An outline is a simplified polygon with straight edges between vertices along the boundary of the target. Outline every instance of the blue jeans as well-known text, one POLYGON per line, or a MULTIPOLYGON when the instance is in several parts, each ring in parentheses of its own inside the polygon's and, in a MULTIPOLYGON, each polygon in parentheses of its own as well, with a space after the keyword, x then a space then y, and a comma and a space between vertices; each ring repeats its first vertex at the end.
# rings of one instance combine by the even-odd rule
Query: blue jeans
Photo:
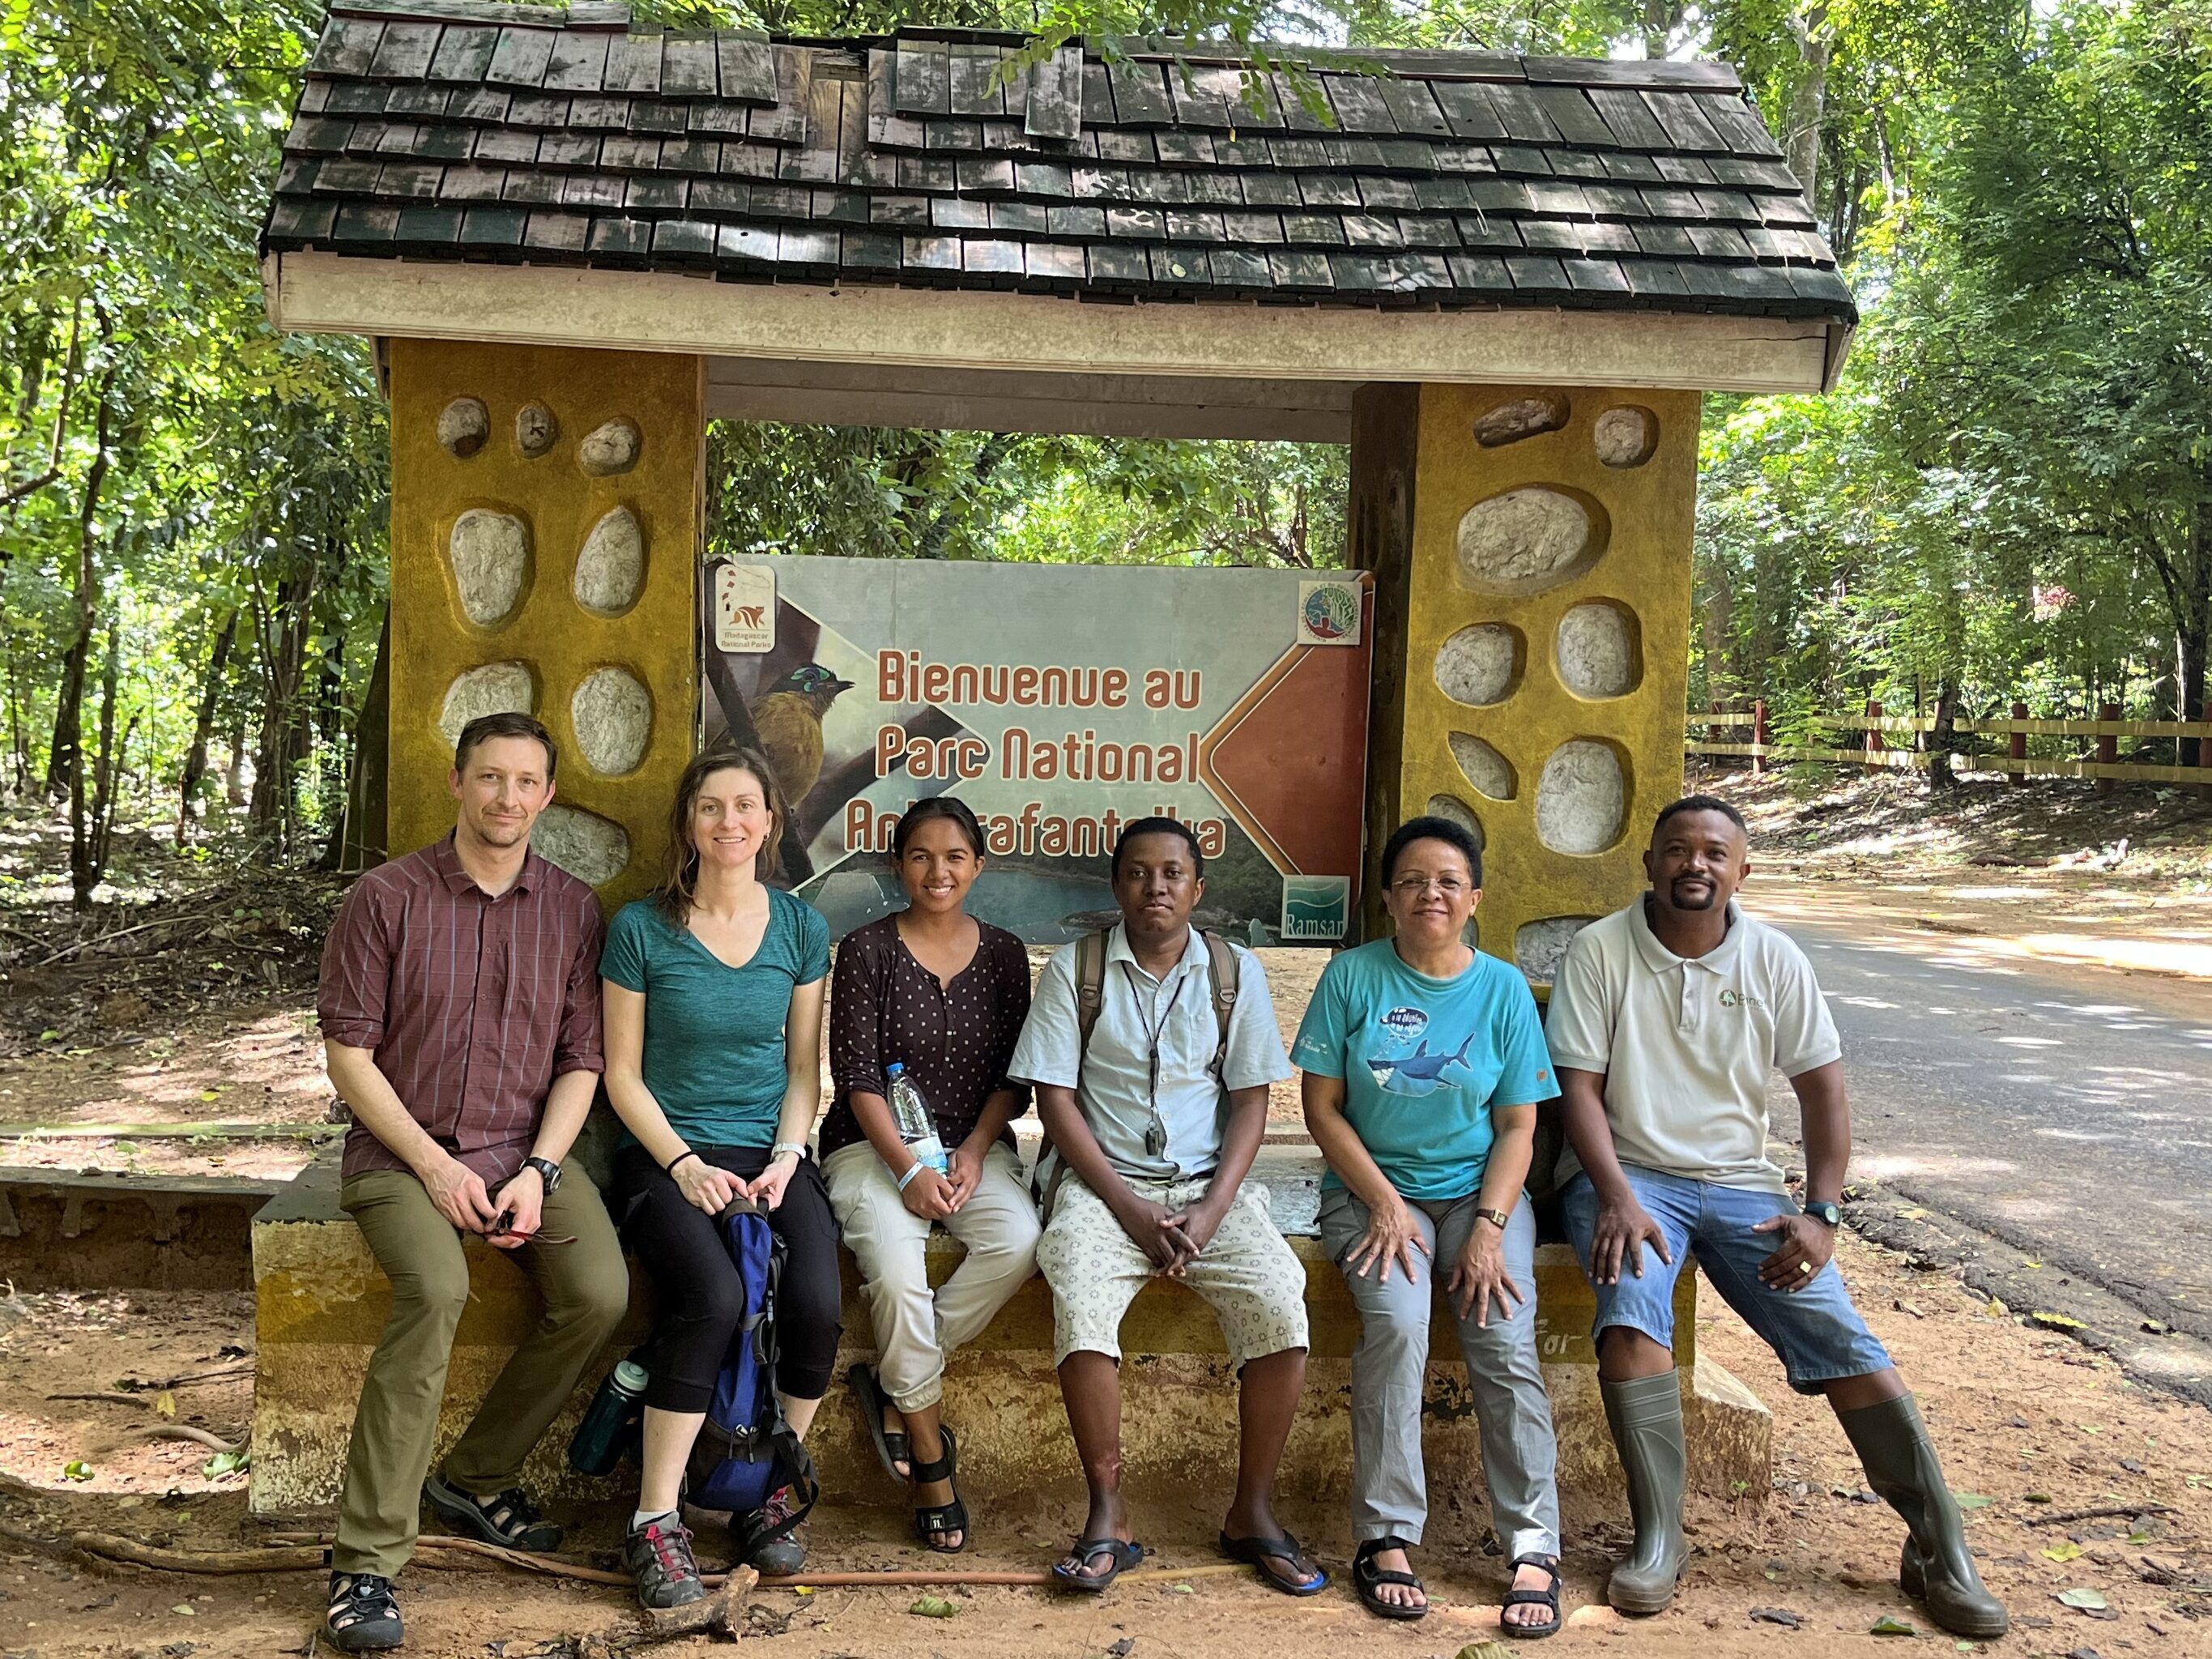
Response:
MULTIPOLYGON (((1716 1290, 1784 1363, 1791 1389, 1802 1394, 1820 1394, 1826 1382, 1889 1369, 1893 1361, 1855 1310, 1840 1273, 1832 1261, 1796 1291, 1770 1290, 1759 1278, 1759 1264, 1778 1247, 1775 1234, 1753 1232, 1753 1224, 1799 1211, 1786 1193, 1724 1187, 1623 1164, 1623 1172, 1637 1200, 1665 1236, 1671 1263, 1661 1261, 1648 1245, 1643 1247, 1641 1278, 1625 1261, 1618 1285, 1593 1284, 1596 1298, 1594 1340, 1610 1327, 1626 1327, 1671 1349, 1674 1327, 1673 1296, 1677 1276, 1693 1255, 1716 1290)), ((1587 1275, 1600 1202, 1588 1176, 1577 1173, 1561 1194, 1565 1221, 1574 1249, 1587 1275)))

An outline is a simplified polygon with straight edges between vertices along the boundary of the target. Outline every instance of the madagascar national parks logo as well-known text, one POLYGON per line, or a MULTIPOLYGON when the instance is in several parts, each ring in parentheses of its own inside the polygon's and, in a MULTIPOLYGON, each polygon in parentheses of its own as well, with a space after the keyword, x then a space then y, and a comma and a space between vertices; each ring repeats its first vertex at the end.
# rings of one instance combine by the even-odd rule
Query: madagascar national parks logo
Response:
POLYGON ((1357 583, 1325 580, 1300 583, 1297 638, 1300 644, 1354 646, 1359 642, 1361 616, 1360 593, 1357 583))

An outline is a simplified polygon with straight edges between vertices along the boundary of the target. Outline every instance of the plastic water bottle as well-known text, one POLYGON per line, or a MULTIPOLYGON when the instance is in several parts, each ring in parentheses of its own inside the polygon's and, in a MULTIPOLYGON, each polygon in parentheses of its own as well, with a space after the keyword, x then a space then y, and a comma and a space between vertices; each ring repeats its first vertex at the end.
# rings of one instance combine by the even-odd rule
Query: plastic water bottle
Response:
POLYGON ((617 1364, 600 1385, 572 1437, 568 1455, 571 1467, 583 1474, 603 1477, 613 1473, 625 1452, 633 1449, 641 1411, 641 1399, 649 1379, 646 1368, 626 1358, 617 1364))
POLYGON ((942 1175, 949 1171, 949 1159, 937 1132, 928 1104, 919 1088, 907 1074, 902 1063, 894 1062, 885 1068, 890 1102, 899 1136, 918 1159, 942 1175))

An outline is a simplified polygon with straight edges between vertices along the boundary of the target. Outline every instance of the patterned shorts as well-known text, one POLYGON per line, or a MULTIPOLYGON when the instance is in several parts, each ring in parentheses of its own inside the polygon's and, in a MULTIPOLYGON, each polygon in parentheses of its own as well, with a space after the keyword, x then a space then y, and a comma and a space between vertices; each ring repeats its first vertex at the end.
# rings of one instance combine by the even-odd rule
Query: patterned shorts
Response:
MULTIPOLYGON (((1182 1280, 1214 1310, 1234 1365, 1309 1344, 1304 1267, 1272 1221, 1265 1189, 1247 1180, 1214 1237, 1185 1270, 1182 1280)), ((1079 1351, 1120 1358, 1119 1331, 1131 1302, 1158 1270, 1103 1201, 1072 1175, 1062 1182, 1037 1249, 1038 1266, 1054 1292, 1055 1364, 1079 1351)), ((1139 1195, 1176 1211, 1204 1197, 1208 1182, 1133 1181, 1128 1184, 1139 1195)))

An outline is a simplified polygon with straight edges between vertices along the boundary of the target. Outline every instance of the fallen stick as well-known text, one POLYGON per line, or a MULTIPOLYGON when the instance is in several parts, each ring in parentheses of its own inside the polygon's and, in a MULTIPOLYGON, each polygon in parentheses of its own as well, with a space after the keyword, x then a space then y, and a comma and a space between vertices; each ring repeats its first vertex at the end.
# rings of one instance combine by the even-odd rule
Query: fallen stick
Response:
POLYGON ((152 1408, 152 1397, 118 1392, 52 1393, 44 1398, 50 1402, 58 1401, 128 1404, 144 1408, 152 1408))
POLYGON ((234 1443, 227 1441, 210 1431, 188 1425, 164 1423, 141 1426, 136 1432, 152 1437, 192 1442, 204 1446, 218 1453, 234 1454, 245 1449, 245 1442, 234 1443))
POLYGON ((2080 1521, 2172 1512, 2172 1506, 2147 1500, 2133 1504, 2101 1507, 2032 1516, 2026 1520, 2025 1524, 2032 1527, 2064 1524, 2080 1521))

